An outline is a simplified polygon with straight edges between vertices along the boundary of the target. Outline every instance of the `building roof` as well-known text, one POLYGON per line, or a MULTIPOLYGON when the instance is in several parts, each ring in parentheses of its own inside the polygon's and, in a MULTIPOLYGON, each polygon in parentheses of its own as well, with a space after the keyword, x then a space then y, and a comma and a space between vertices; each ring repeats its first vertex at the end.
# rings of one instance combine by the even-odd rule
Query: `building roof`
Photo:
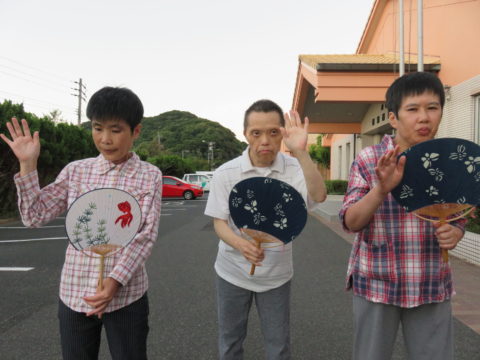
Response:
MULTIPOLYGON (((399 58, 397 54, 383 54, 379 55, 365 54, 354 54, 340 55, 342 54, 332 55, 299 55, 300 62, 318 71, 391 71, 394 65, 399 63, 399 58)), ((440 71, 440 58, 432 56, 424 56, 425 71, 440 71)), ((416 54, 405 54, 405 65, 412 64, 415 72, 418 59, 416 54)))

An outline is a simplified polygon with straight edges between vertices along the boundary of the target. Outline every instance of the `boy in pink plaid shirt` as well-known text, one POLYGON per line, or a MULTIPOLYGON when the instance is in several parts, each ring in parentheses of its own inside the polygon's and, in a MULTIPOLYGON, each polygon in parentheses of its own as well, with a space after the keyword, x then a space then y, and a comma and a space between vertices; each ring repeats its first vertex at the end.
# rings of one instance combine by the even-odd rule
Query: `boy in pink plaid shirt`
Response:
POLYGON ((463 236, 463 221, 454 224, 440 223, 433 224, 419 219, 404 210, 393 198, 390 192, 401 182, 406 159, 402 156, 397 162, 397 156, 406 149, 421 142, 434 138, 440 124, 445 99, 443 85, 434 74, 422 72, 405 75, 395 80, 387 91, 386 100, 390 123, 395 130, 395 136, 385 135, 381 143, 362 150, 352 164, 347 191, 340 214, 345 229, 357 233, 350 257, 347 275, 347 288, 353 290, 354 335, 353 360, 390 360, 398 328, 401 322, 409 359, 421 360, 425 359, 448 360, 453 359, 452 317, 450 300, 453 293, 450 265, 443 262, 440 249, 453 249, 463 236))
POLYGON ((59 318, 63 359, 98 359, 102 326, 105 326, 110 351, 113 359, 147 359, 146 344, 148 329, 148 280, 144 265, 157 238, 161 204, 162 174, 158 168, 141 160, 131 149, 140 132, 143 115, 143 106, 137 95, 127 88, 104 87, 91 97, 87 107, 87 116, 92 122, 92 136, 96 147, 100 153, 98 157, 75 161, 67 165, 60 173, 54 182, 40 190, 36 165, 40 152, 40 141, 38 131, 32 135, 25 119, 20 122, 15 118, 7 125, 11 139, 0 133, 1 138, 10 146, 20 163, 20 171, 14 178, 17 186, 19 210, 25 226, 40 226, 65 212, 77 197, 96 188, 117 188, 128 192, 136 198, 142 211, 142 224, 134 239, 124 248, 105 259, 105 277, 102 290, 97 291, 98 269, 98 258, 90 257, 68 245, 60 283, 59 318))

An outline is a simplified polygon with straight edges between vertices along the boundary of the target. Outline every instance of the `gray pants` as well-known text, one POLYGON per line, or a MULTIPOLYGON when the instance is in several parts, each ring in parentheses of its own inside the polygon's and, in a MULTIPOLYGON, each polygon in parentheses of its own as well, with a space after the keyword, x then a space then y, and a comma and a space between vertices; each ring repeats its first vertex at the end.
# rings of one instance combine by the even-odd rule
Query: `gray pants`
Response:
POLYGON ((248 315, 254 298, 259 317, 265 345, 266 360, 279 360, 290 359, 290 327, 289 323, 290 305, 290 281, 275 289, 259 293, 240 288, 224 280, 217 275, 216 279, 219 332, 219 359, 224 360, 243 360, 243 343, 247 333, 248 315))
POLYGON ((453 360, 453 325, 450 301, 422 305, 414 308, 401 308, 397 306, 375 303, 369 301, 361 297, 353 296, 354 330, 354 337, 353 360, 387 360, 391 358, 397 332, 400 322, 402 325, 403 335, 409 359, 416 360, 453 360))

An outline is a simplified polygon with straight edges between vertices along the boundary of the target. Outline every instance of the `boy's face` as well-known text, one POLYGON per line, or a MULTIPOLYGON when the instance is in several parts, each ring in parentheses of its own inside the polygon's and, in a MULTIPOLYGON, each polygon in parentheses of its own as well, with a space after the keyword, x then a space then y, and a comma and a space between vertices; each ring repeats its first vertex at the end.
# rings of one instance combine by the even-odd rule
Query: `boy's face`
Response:
POLYGON ((438 129, 442 115, 442 109, 439 96, 431 92, 425 92, 421 94, 404 97, 399 110, 397 118, 393 112, 389 113, 390 124, 396 129, 395 143, 400 146, 400 150, 403 151, 412 146, 427 140, 433 139, 438 129))
POLYGON ((132 132, 130 127, 125 120, 106 120, 100 121, 93 119, 92 122, 92 134, 93 140, 97 149, 105 158, 105 159, 117 164, 121 163, 127 160, 134 141, 138 136, 140 134, 141 124, 137 125, 132 132))
POLYGON ((280 115, 276 112, 252 112, 248 115, 247 122, 248 125, 244 132, 244 134, 250 147, 249 152, 249 156, 253 165, 259 167, 267 167, 272 164, 280 148, 282 140, 282 136, 280 130, 280 115))

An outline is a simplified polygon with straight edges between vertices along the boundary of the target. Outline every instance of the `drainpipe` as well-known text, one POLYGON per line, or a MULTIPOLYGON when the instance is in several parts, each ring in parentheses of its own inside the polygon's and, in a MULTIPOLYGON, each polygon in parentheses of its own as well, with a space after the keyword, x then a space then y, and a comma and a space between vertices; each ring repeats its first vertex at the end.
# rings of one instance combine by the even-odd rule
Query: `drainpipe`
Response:
POLYGON ((399 74, 400 76, 404 75, 405 71, 404 49, 404 4, 403 0, 399 0, 399 53, 400 57, 399 70, 399 74))
POLYGON ((417 31, 418 35, 417 45, 418 49, 418 58, 417 63, 418 61, 417 70, 419 72, 423 72, 424 70, 423 53, 423 0, 418 0, 417 3, 417 19, 418 27, 417 31))

